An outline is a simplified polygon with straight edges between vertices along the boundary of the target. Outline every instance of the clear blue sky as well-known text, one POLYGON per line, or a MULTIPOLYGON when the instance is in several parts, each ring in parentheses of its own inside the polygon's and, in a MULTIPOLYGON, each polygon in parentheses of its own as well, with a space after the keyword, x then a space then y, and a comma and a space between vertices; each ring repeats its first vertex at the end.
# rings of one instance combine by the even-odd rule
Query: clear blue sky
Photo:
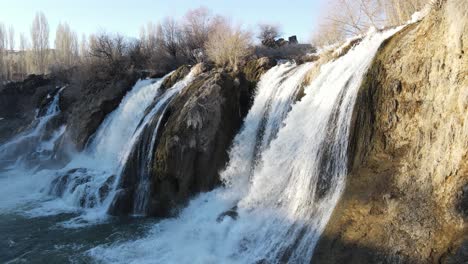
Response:
POLYGON ((42 11, 48 19, 52 45, 56 27, 59 22, 68 22, 71 28, 77 32, 80 38, 83 33, 88 34, 93 33, 101 29, 111 32, 119 32, 130 37, 137 37, 141 26, 149 21, 157 22, 166 16, 181 17, 187 10, 203 6, 209 8, 215 13, 230 17, 234 21, 240 23, 253 31, 258 23, 274 23, 282 25, 282 31, 286 37, 293 34, 298 35, 300 41, 304 42, 308 41, 322 9, 321 6, 324 0, 183 0, 82 0, 1 0, 0 17, 0 22, 6 26, 13 25, 18 39, 19 33, 23 32, 29 37, 29 29, 36 12, 42 11))

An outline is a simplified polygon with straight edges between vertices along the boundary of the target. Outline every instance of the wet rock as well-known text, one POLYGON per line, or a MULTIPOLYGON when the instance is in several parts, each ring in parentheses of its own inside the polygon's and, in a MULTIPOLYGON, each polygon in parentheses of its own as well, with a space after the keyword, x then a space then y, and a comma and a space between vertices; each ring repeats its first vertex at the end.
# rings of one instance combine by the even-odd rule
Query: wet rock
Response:
POLYGON ((218 223, 223 221, 226 217, 229 217, 234 220, 237 220, 238 217, 237 206, 235 206, 229 210, 226 211, 222 213, 218 216, 216 220, 218 223))
POLYGON ((219 184, 219 178, 218 171, 223 167, 227 160, 227 149, 240 126, 242 118, 239 114, 239 106, 240 88, 236 87, 233 77, 223 72, 210 72, 201 75, 178 96, 169 107, 167 120, 159 140, 159 144, 156 149, 152 180, 152 204, 162 206, 150 210, 159 216, 165 216, 171 213, 166 204, 182 204, 190 197, 199 192, 211 190, 219 184))
POLYGON ((131 213, 133 208, 133 197, 132 192, 133 191, 128 188, 124 188, 126 189, 121 189, 117 190, 111 205, 108 211, 109 215, 119 216, 123 216, 127 215, 131 213))
POLYGON ((88 175, 88 170, 84 168, 75 168, 67 171, 62 175, 56 175, 56 178, 52 181, 51 188, 49 193, 60 197, 64 195, 66 191, 74 192, 78 186, 88 183, 91 179, 91 175, 88 175))
POLYGON ((102 203, 107 197, 111 189, 116 177, 117 176, 113 175, 108 178, 107 179, 104 184, 98 189, 100 201, 102 203))
POLYGON ((246 84, 240 86, 240 100, 241 113, 244 117, 248 112, 253 103, 255 90, 258 82, 263 74, 271 68, 275 66, 277 62, 273 59, 265 57, 254 60, 248 61, 242 69, 240 73, 239 80, 246 84))

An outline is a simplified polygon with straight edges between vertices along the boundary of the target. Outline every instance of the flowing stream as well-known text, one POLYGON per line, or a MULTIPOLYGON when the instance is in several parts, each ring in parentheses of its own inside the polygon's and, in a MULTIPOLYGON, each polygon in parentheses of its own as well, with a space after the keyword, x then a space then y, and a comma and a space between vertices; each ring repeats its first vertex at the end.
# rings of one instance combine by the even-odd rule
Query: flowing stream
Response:
MULTIPOLYGON (((220 175, 224 185, 210 192, 200 194, 175 218, 161 220, 141 219, 132 221, 109 219, 107 213, 122 192, 119 183, 127 167, 132 153, 139 152, 137 192, 133 194, 132 215, 145 215, 148 201, 150 166, 162 119, 170 102, 194 79, 192 73, 164 92, 160 88, 163 80, 141 80, 125 97, 118 108, 106 118, 88 144, 84 152, 76 155, 65 168, 58 170, 45 170, 33 173, 14 169, 0 176, 0 198, 5 198, 0 204, 0 226, 11 225, 26 232, 3 231, 6 237, 0 246, 0 261, 9 263, 32 262, 48 259, 58 261, 112 263, 310 263, 316 243, 327 223, 344 187, 346 179, 349 130, 355 101, 362 79, 381 43, 399 29, 380 32, 370 32, 354 47, 344 55, 320 66, 320 71, 311 84, 305 85, 304 80, 313 63, 298 65, 289 62, 277 65, 263 75, 257 87, 254 102, 229 152, 230 161, 220 175), (18 193, 8 192, 8 185, 26 191, 18 193), (34 222, 41 229, 50 230, 51 235, 35 230, 34 222), (30 201, 40 201, 32 206, 30 201), (20 245, 30 245, 26 250, 20 245)), ((46 140, 40 140, 39 149, 49 150, 52 144, 66 129, 60 128, 46 140)), ((54 98, 42 120, 59 111, 54 98)), ((0 152, 7 147, 11 142, 0 147, 0 152)), ((40 129, 40 119, 35 129, 40 129)))

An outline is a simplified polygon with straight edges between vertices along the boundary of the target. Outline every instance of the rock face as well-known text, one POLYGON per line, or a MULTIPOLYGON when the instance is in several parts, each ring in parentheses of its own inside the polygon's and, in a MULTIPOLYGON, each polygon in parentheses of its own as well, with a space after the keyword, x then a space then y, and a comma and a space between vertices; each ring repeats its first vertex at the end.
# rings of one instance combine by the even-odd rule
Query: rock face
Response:
POLYGON ((372 65, 359 92, 354 115, 354 123, 350 144, 350 172, 344 192, 314 252, 313 263, 468 263, 467 195, 468 187, 468 61, 466 54, 468 50, 467 2, 456 0, 450 0, 438 10, 434 10, 421 22, 406 28, 383 44, 372 65), (452 23, 462 21, 458 26, 452 23))

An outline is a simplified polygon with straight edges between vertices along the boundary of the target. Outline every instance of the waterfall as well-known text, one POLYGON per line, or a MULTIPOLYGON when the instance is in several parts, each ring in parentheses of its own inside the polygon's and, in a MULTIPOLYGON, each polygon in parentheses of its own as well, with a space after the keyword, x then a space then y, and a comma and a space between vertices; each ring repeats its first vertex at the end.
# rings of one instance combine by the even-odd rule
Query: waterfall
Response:
POLYGON ((180 214, 178 218, 164 220, 157 224, 147 236, 137 240, 95 247, 87 253, 99 261, 116 263, 310 263, 316 243, 327 223, 344 187, 347 170, 347 154, 350 123, 355 101, 362 79, 381 43, 400 29, 395 29, 383 32, 370 32, 343 56, 321 66, 319 74, 305 90, 305 95, 300 101, 293 104, 296 90, 300 87, 305 73, 310 66, 280 65, 266 73, 259 84, 253 106, 245 120, 244 127, 235 140, 230 153, 230 163, 221 175, 227 186, 197 196, 180 214))
POLYGON ((186 87, 190 84, 194 77, 193 72, 190 72, 184 79, 178 82, 155 100, 155 103, 151 110, 142 121, 135 132, 125 153, 125 164, 120 168, 118 185, 114 188, 114 199, 110 209, 112 209, 119 206, 119 201, 131 199, 134 202, 130 212, 135 215, 146 215, 148 212, 148 203, 150 196, 151 183, 150 185, 151 167, 153 160, 153 156, 160 130, 159 129, 167 109, 172 100, 186 87), (130 178, 133 183, 132 193, 128 193, 124 189, 125 178, 130 178))
MULTIPOLYGON (((115 196, 120 193, 121 176, 131 155, 132 151, 143 151, 138 142, 140 142, 144 131, 148 129, 154 121, 155 116, 163 115, 164 111, 172 99, 193 80, 193 74, 191 73, 172 87, 166 90, 161 90, 161 84, 171 73, 156 81, 152 80, 139 80, 123 99, 119 106, 106 118, 88 144, 84 152, 78 155, 63 169, 55 173, 55 177, 49 189, 50 194, 61 197, 66 203, 75 207, 92 209, 101 216, 105 215, 110 206, 115 206, 115 196)), ((136 199, 140 205, 136 206, 135 213, 143 213, 142 207, 146 206, 147 192, 141 187, 142 192, 136 199)), ((143 169, 135 176, 141 182, 140 186, 146 186, 150 171, 143 169)), ((142 161, 149 165, 154 145, 148 148, 144 148, 144 157, 142 161)), ((157 136, 157 127, 151 126, 156 129, 151 140, 154 144, 157 136)))
POLYGON ((253 106, 245 118, 243 128, 234 140, 233 146, 230 152, 230 161, 228 166, 222 174, 222 178, 225 183, 233 187, 238 187, 237 195, 241 195, 252 175, 254 167, 259 159, 259 155, 265 150, 282 125, 284 119, 291 108, 301 85, 305 74, 311 68, 311 64, 305 64, 301 66, 297 66, 292 63, 288 62, 274 67, 264 75, 258 85, 253 106))
MULTIPOLYGON (((41 162, 49 160, 52 158, 55 144, 65 131, 66 126, 62 126, 56 129, 54 121, 60 114, 59 102, 61 91, 66 87, 63 87, 56 90, 52 100, 47 104, 45 108, 36 110, 36 115, 29 129, 2 145, 0 145, 0 168, 11 169, 21 166, 28 167, 32 167, 40 165, 41 162)), ((50 93, 47 98, 51 98, 50 93)))

